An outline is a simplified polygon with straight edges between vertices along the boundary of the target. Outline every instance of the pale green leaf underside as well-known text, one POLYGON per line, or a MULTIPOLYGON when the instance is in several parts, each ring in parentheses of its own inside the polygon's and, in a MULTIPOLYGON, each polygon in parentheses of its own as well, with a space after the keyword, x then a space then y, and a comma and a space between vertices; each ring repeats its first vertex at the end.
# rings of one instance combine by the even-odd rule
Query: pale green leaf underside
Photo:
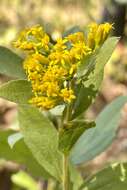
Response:
POLYGON ((21 128, 22 134, 23 132, 24 140, 25 142, 30 149, 34 156, 41 166, 45 168, 48 172, 58 180, 60 181, 62 176, 62 157, 59 151, 58 150, 58 136, 57 132, 55 128, 51 122, 39 112, 39 110, 31 106, 23 106, 19 108, 19 120, 21 128))
POLYGON ((7 139, 8 141, 8 145, 9 143, 10 148, 13 148, 16 143, 23 138, 23 135, 19 132, 17 132, 13 134, 7 137, 9 138, 7 139))
POLYGON ((103 110, 99 115, 96 120, 96 127, 91 129, 90 129, 81 135, 81 136, 77 142, 72 150, 71 155, 71 159, 74 164, 78 164, 89 161, 98 155, 106 149, 112 142, 116 135, 116 129, 117 129, 120 118, 120 113, 123 106, 127 101, 127 96, 121 96, 116 99, 103 110))
POLYGON ((25 71, 24 73, 22 62, 23 64, 23 59, 13 52, 7 48, 0 46, 0 73, 9 76, 23 79, 26 78, 25 71))

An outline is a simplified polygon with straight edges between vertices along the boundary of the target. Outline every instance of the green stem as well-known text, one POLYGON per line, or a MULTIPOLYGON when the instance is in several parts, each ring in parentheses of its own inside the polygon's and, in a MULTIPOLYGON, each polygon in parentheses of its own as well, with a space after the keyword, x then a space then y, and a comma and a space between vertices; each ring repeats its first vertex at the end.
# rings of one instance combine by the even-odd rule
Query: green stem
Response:
MULTIPOLYGON (((69 168, 69 158, 67 154, 63 154, 63 184, 62 184, 63 186, 62 190, 69 190, 70 183, 69 168)), ((71 114, 71 105, 68 105, 67 108, 65 117, 64 121, 67 126, 68 124, 68 122, 70 118, 71 114)))
POLYGON ((63 190, 69 190, 69 169, 68 156, 64 154, 63 157, 63 190))
POLYGON ((71 109, 72 109, 71 105, 67 105, 67 107, 65 119, 66 125, 70 119, 71 115, 71 109))

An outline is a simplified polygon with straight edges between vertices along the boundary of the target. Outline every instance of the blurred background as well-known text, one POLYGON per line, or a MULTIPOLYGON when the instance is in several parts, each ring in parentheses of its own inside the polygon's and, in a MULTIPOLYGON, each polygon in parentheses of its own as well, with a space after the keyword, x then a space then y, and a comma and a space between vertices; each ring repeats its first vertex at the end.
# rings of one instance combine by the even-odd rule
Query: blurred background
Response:
MULTIPOLYGON (((0 45, 5 46, 15 51, 11 44, 15 38, 18 32, 26 27, 34 25, 39 24, 43 25, 47 32, 52 36, 53 40, 61 36, 64 31, 74 26, 79 26, 83 28, 88 24, 92 22, 96 22, 100 23, 105 22, 109 22, 114 23, 114 28, 113 35, 120 36, 121 38, 119 43, 112 57, 108 63, 105 69, 105 75, 100 94, 96 99, 96 103, 92 105, 87 114, 89 118, 95 118, 98 113, 103 109, 105 105, 112 101, 115 98, 120 95, 127 95, 127 26, 126 22, 127 16, 127 0, 57 0, 0 0, 0 45)), ((127 160, 127 105, 125 105, 122 113, 122 117, 115 141, 113 143, 105 152, 89 163, 85 166, 90 172, 98 169, 103 166, 106 162, 121 160, 127 160)), ((30 183, 35 185, 36 181, 40 186, 41 182, 33 179, 25 173, 20 173, 14 174, 19 171, 19 166, 13 163, 9 162, 5 162, 5 160, 0 160, 0 190, 32 190, 32 187, 26 187, 22 185, 22 181, 26 179, 34 180, 30 183)), ((17 111, 16 105, 10 102, 0 99, 0 128, 3 129, 10 127, 15 128, 17 127, 17 123, 16 119, 17 115, 17 111)), ((9 78, 3 75, 0 75, 0 82, 1 84, 9 80, 9 78)))

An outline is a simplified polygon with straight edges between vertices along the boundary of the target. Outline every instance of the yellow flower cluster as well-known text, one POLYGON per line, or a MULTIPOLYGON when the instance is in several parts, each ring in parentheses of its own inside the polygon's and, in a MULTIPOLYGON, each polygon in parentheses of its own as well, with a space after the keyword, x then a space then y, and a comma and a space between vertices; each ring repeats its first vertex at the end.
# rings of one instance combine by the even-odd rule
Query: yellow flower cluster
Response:
POLYGON ((94 49, 98 47, 103 44, 103 43, 106 39, 107 38, 109 33, 113 27, 113 25, 108 23, 97 25, 99 24, 93 23, 89 25, 89 31, 88 35, 87 44, 91 49, 94 49))
POLYGON ((26 29, 21 32, 17 41, 15 42, 14 43, 15 47, 24 50, 34 51, 37 52, 42 49, 47 52, 49 49, 49 45, 48 47, 50 39, 48 35, 46 34, 41 26, 36 26, 34 27, 33 27, 26 29))
POLYGON ((29 102, 41 108, 46 109, 50 109, 54 107, 59 104, 66 103, 71 103, 76 97, 74 91, 74 86, 72 82, 76 77, 76 73, 78 65, 81 64, 82 59, 93 52, 95 48, 102 44, 107 37, 112 27, 111 23, 101 24, 102 25, 93 24, 89 26, 89 32, 86 37, 83 32, 77 32, 73 34, 68 35, 67 37, 58 39, 54 46, 50 41, 50 37, 45 32, 41 26, 36 26, 25 30, 20 33, 19 37, 16 42, 14 42, 15 47, 19 48, 23 50, 28 54, 25 60, 23 65, 29 80, 31 82, 34 96, 29 102))

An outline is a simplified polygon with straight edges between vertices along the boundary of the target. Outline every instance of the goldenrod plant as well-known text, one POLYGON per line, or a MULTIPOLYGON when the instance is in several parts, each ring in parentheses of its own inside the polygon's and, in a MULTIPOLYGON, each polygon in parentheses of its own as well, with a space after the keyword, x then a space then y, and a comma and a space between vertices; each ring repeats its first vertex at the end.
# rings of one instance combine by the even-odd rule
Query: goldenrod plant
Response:
POLYGON ((13 44, 14 47, 19 49, 22 52, 23 58, 4 47, 0 47, 0 73, 13 77, 13 79, 0 87, 0 97, 1 97, 18 104, 18 108, 19 132, 10 131, 0 131, 0 157, 5 159, 14 161, 25 166, 28 172, 34 176, 44 179, 48 182, 54 182, 51 189, 58 190, 93 190, 101 188, 103 190, 107 189, 118 190, 125 190, 127 186, 126 172, 127 164, 118 164, 113 167, 108 167, 93 176, 89 176, 86 180, 82 177, 76 168, 80 164, 85 163, 94 158, 106 149, 112 142, 116 135, 116 132, 120 117, 120 112, 127 99, 126 95, 119 97, 104 109, 94 121, 89 121, 85 114, 89 107, 93 102, 99 91, 103 78, 104 68, 111 56, 115 48, 119 38, 115 37, 109 37, 110 32, 113 28, 113 25, 108 23, 100 24, 92 23, 83 30, 76 27, 66 32, 63 36, 53 43, 49 36, 40 25, 35 26, 26 29, 21 32, 13 44))

